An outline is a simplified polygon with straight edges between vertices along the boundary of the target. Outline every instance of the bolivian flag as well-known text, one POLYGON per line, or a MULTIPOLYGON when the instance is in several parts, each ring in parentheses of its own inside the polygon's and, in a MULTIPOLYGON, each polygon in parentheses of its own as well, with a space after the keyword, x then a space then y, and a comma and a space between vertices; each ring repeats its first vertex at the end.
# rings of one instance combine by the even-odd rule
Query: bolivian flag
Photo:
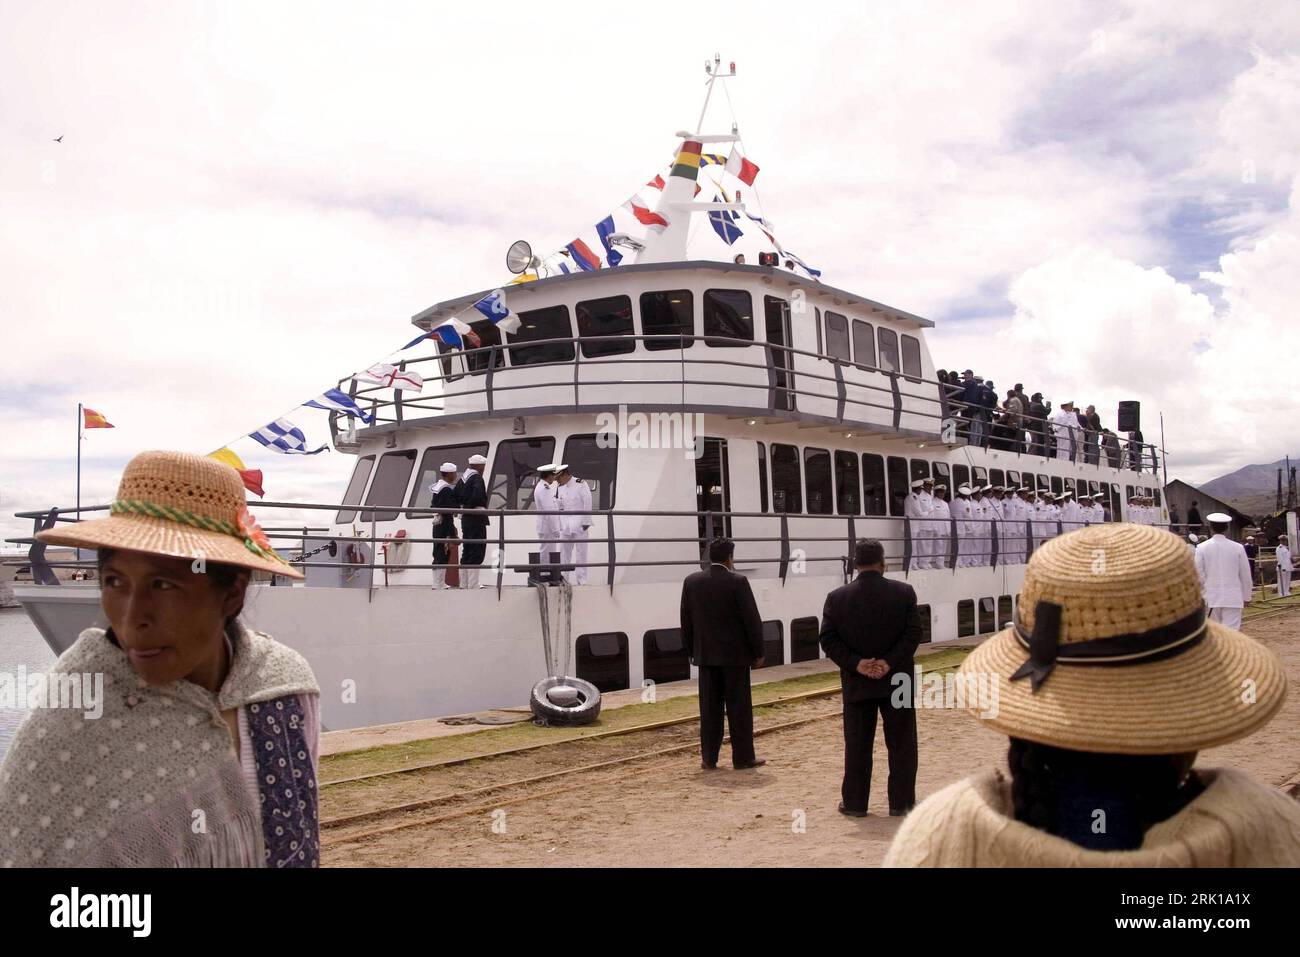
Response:
POLYGON ((89 408, 83 408, 83 426, 85 429, 104 428, 115 428, 103 415, 89 408))
POLYGON ((262 485, 263 475, 262 470, 248 469, 239 457, 226 446, 206 456, 232 467, 238 472, 245 488, 260 497, 265 497, 262 485))

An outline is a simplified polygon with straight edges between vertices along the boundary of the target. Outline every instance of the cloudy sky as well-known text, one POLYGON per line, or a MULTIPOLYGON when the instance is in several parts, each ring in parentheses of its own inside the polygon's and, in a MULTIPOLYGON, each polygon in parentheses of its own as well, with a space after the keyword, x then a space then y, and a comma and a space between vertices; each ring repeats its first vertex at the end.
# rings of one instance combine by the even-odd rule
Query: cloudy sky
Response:
MULTIPOLYGON (((739 67, 730 92, 748 153, 761 167, 761 202, 784 244, 824 271, 826 281, 936 320, 930 344, 938 366, 972 366, 999 382, 1096 403, 1109 425, 1118 399, 1141 399, 1149 439, 1163 410, 1172 475, 1195 481, 1300 450, 1300 10, 1291 2, 745 4, 565 5, 70 3, 0 1, 0 411, 0 514, 73 499, 76 402, 103 411, 118 428, 90 433, 84 445, 83 500, 107 500, 126 459, 145 447, 207 452, 280 415, 410 338, 409 317, 431 303, 501 282, 503 249, 520 235, 550 251, 618 204, 664 162, 699 113, 704 59, 716 50, 739 67)), ((266 473, 270 498, 336 499, 353 459, 333 452, 307 460, 266 454, 246 438, 233 447, 266 473)), ((324 442, 324 414, 300 409, 291 417, 324 442)), ((0 517, 6 535, 27 532, 28 524, 0 517)))

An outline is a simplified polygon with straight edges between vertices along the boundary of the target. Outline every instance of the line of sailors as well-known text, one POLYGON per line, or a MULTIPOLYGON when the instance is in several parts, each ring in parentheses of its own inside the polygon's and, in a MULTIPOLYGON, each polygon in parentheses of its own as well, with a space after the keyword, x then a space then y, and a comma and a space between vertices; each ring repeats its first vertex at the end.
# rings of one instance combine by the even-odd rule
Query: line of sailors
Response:
POLYGON ((1155 525, 1165 525, 1162 508, 1156 504, 1154 497, 1150 496, 1135 495, 1130 497, 1126 511, 1126 520, 1131 523, 1155 525))
POLYGON ((1023 486, 963 485, 957 489, 957 498, 947 501, 947 487, 928 478, 915 480, 904 504, 904 515, 909 521, 912 569, 941 569, 946 567, 954 521, 957 537, 956 567, 990 566, 996 539, 999 564, 1022 564, 1027 561, 1031 536, 1035 549, 1055 535, 1106 521, 1105 493, 1085 494, 1076 499, 1074 492, 1052 493, 1023 486))
MULTIPOLYGON (((487 508, 488 498, 483 476, 486 460, 482 455, 469 457, 469 466, 459 478, 456 463, 443 463, 439 469, 440 479, 431 485, 431 508, 461 509, 461 531, 464 537, 464 547, 458 563, 455 555, 457 532, 454 513, 444 513, 435 517, 432 537, 451 540, 435 543, 433 551, 433 588, 452 588, 457 577, 464 578, 459 587, 480 589, 479 572, 486 553, 487 508), (448 580, 448 569, 456 565, 464 575, 454 575, 448 580)), ((587 484, 573 476, 566 463, 551 463, 536 468, 539 478, 534 490, 537 534, 542 563, 552 563, 556 554, 561 564, 579 566, 564 575, 567 581, 579 584, 587 583, 587 551, 588 531, 592 523, 592 492, 587 484)))

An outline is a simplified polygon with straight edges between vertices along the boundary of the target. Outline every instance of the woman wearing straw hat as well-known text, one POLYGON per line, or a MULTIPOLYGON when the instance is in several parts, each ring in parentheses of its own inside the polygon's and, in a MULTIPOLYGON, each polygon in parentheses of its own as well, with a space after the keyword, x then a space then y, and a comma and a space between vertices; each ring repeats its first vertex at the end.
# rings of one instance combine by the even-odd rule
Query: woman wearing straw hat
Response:
POLYGON ((956 783, 927 798, 903 822, 883 863, 891 866, 1300 866, 1300 804, 1237 769, 1191 769, 1198 751, 1245 737, 1265 725, 1283 705, 1287 679, 1277 658, 1262 644, 1207 618, 1192 557, 1182 539, 1159 528, 1126 524, 1092 526, 1054 539, 1035 552, 1027 567, 1015 624, 984 642, 961 664, 959 681, 991 680, 997 696, 979 695, 987 726, 1010 737, 1009 774, 995 770, 956 783))
POLYGON ((319 688, 302 656, 238 622, 252 570, 303 578, 277 556, 245 505, 243 485, 235 469, 210 459, 173 452, 144 452, 128 463, 108 517, 41 532, 40 541, 98 550, 104 628, 88 628, 52 668, 51 681, 101 683, 94 708, 87 708, 90 688, 76 707, 37 708, 24 720, 0 768, 0 866, 316 866, 319 856, 316 773, 319 688))

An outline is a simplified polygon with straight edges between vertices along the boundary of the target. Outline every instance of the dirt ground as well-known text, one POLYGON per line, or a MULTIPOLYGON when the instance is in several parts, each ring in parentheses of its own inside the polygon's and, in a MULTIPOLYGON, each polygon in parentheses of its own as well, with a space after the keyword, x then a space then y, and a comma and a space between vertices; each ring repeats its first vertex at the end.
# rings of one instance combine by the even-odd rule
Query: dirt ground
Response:
MULTIPOLYGON (((690 751, 561 779, 550 786, 555 793, 510 804, 522 791, 501 794, 502 806, 354 843, 341 843, 336 835, 325 834, 324 864, 335 866, 780 866, 878 866, 901 820, 887 817, 885 749, 878 730, 869 818, 854 820, 836 813, 842 765, 842 736, 837 697, 785 706, 760 726, 820 715, 829 716, 757 738, 757 751, 770 762, 760 770, 732 771, 725 745, 719 771, 701 772, 697 752, 690 751)), ((1284 661, 1292 690, 1281 712, 1261 731, 1246 740, 1201 753, 1198 767, 1235 766, 1279 786, 1300 772, 1300 610, 1278 616, 1247 623, 1244 631, 1269 645, 1284 661)), ((918 800, 967 774, 1003 764, 1007 740, 961 710, 919 710, 918 800)), ((510 757, 509 780, 545 773, 556 766, 545 750, 510 757)), ((426 783, 428 796, 475 786, 473 764, 436 783, 426 783)), ((692 727, 650 733, 660 737, 636 742, 642 750, 679 744, 698 732, 692 727)))

